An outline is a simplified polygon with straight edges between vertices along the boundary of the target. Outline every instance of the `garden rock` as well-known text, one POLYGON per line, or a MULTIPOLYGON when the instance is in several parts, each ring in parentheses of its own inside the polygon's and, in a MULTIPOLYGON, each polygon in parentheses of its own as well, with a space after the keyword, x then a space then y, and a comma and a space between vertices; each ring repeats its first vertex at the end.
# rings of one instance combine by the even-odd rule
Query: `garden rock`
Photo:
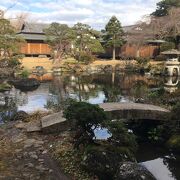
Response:
POLYGON ((19 89, 23 91, 29 91, 34 90, 39 87, 40 83, 37 79, 32 78, 28 78, 26 79, 14 80, 10 82, 11 84, 15 86, 15 88, 19 89))
POLYGON ((115 175, 115 180, 120 180, 118 179, 125 180, 156 180, 156 178, 143 166, 139 164, 131 162, 123 162, 119 164, 117 172, 115 175))
POLYGON ((11 119, 13 121, 25 121, 29 116, 26 112, 22 111, 19 111, 15 113, 11 119))
POLYGON ((60 112, 57 113, 43 117, 41 120, 42 129, 41 129, 43 133, 54 133, 64 131, 66 131, 69 127, 68 128, 68 123, 66 119, 64 118, 62 113, 60 112))

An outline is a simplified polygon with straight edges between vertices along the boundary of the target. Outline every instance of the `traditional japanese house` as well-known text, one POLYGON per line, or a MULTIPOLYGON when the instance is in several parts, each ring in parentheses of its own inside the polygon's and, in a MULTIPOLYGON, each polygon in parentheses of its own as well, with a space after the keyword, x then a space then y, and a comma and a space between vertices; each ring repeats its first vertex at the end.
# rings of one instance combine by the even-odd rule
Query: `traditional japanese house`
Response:
POLYGON ((49 24, 44 24, 36 23, 38 24, 28 23, 23 23, 20 30, 20 31, 16 34, 24 39, 25 39, 26 43, 22 46, 20 51, 21 51, 22 55, 23 54, 27 57, 41 57, 50 56, 50 49, 47 43, 46 42, 46 37, 44 32, 42 31, 49 26, 47 25, 49 24))

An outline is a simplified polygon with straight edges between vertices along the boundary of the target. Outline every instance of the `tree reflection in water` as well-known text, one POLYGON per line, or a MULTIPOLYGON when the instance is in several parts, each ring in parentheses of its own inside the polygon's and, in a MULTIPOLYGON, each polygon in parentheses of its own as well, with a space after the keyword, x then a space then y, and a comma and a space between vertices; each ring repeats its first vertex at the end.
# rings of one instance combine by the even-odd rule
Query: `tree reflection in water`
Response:
POLYGON ((4 97, 1 95, 2 101, 1 100, 0 111, 0 123, 3 123, 8 121, 11 120, 12 117, 17 111, 18 110, 16 102, 14 98, 8 96, 4 96, 4 97), (3 100, 4 99, 4 102, 3 100))
POLYGON ((50 93, 51 95, 47 103, 47 107, 52 107, 57 106, 60 108, 66 99, 71 98, 75 99, 79 101, 84 101, 96 103, 111 102, 132 101, 137 98, 146 98, 149 91, 149 86, 153 85, 154 86, 158 86, 157 80, 150 80, 140 75, 115 74, 108 73, 104 73, 105 74, 82 75, 75 74, 71 75, 65 75, 54 77, 53 84, 50 88, 50 93))

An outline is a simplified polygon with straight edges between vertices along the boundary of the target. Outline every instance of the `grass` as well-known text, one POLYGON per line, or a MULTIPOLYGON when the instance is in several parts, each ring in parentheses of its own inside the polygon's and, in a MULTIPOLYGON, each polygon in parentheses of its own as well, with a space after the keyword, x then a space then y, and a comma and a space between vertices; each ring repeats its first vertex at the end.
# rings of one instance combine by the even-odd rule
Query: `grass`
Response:
POLYGON ((7 83, 3 83, 1 84, 0 85, 0 92, 7 91, 11 89, 11 86, 7 83))

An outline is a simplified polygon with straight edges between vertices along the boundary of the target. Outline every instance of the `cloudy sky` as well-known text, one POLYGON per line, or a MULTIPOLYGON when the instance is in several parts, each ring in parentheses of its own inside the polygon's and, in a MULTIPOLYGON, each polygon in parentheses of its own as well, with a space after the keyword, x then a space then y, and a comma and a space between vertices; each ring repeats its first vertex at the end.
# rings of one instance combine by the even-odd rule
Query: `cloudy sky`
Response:
POLYGON ((48 23, 53 22, 68 23, 66 24, 72 25, 78 22, 86 23, 90 25, 96 29, 102 29, 112 15, 116 15, 121 22, 123 26, 127 25, 131 25, 142 19, 141 18, 145 15, 149 14, 156 9, 156 3, 161 0, 0 0, 0 9, 4 10, 10 7, 14 4, 16 4, 6 12, 5 16, 9 18, 14 18, 17 14, 22 13, 29 13, 28 17, 31 21, 48 23))

